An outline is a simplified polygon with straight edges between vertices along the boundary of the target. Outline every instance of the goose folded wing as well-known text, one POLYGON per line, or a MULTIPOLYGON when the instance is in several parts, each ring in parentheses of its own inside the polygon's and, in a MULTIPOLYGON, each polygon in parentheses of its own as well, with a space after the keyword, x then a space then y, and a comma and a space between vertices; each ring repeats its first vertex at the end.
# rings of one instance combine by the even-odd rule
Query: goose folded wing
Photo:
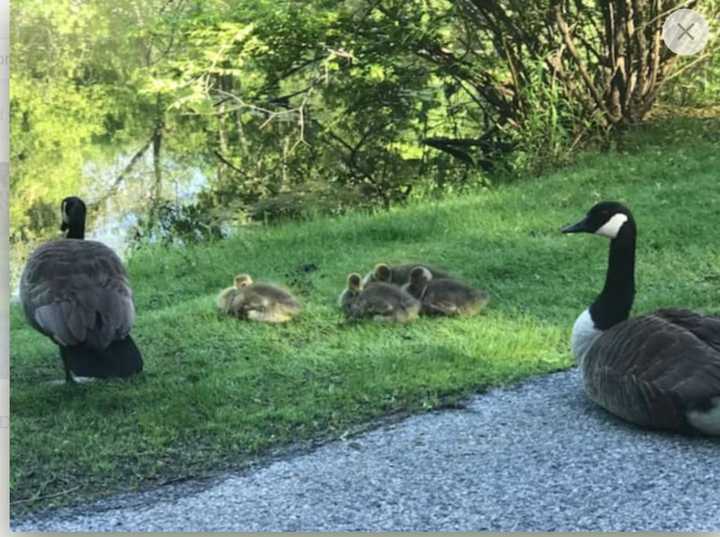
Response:
POLYGON ((666 373, 662 375, 663 387, 667 389, 689 409, 705 407, 710 404, 713 398, 720 397, 720 319, 702 315, 686 310, 673 309, 656 311, 655 316, 666 322, 675 329, 676 336, 672 344, 665 351, 668 356, 666 373))
POLYGON ((679 317, 662 312, 635 318, 617 325, 598 338, 586 355, 584 362, 584 374, 586 390, 592 399, 617 414, 637 423, 664 428, 682 428, 688 410, 706 405, 712 398, 720 395, 720 352, 682 325, 674 321, 679 317))
POLYGON ((56 277, 35 286, 34 292, 29 299, 28 308, 31 320, 41 332, 52 338, 60 345, 69 346, 84 344, 97 349, 104 349, 114 340, 121 339, 127 336, 133 324, 135 315, 131 292, 125 279, 121 277, 103 279, 102 283, 98 282, 96 276, 79 273, 70 278, 56 277))
POLYGON ((683 329, 692 334, 701 341, 720 355, 720 317, 702 315, 692 311, 684 309, 663 309, 655 312, 655 316, 683 329))

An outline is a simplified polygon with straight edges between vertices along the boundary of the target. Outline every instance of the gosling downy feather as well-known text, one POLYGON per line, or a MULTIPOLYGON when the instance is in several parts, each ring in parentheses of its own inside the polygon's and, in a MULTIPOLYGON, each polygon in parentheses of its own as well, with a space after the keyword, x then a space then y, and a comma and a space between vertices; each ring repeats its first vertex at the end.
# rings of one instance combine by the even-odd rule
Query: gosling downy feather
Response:
POLYGON ((592 233, 610 238, 610 251, 605 286, 591 306, 580 315, 574 325, 571 343, 573 352, 583 371, 585 389, 589 398, 612 413, 628 421, 645 427, 720 436, 720 318, 703 315, 682 309, 662 309, 650 314, 628 319, 634 298, 635 288, 634 278, 636 226, 633 216, 628 208, 618 202, 603 202, 594 206, 582 221, 562 229, 564 233, 592 233))
POLYGON ((366 274, 362 281, 363 287, 369 283, 378 281, 400 286, 407 284, 410 279, 410 274, 415 267, 421 266, 427 269, 434 278, 446 278, 450 275, 445 271, 429 265, 420 263, 411 264, 389 265, 385 263, 378 263, 374 269, 366 274))
POLYGON ((382 282, 371 282, 362 288, 361 292, 353 300, 349 302, 346 308, 346 314, 351 320, 370 319, 379 322, 388 322, 407 323, 416 319, 420 311, 420 302, 397 286, 382 282))
POLYGON ((218 307, 223 313, 235 316, 242 319, 271 323, 281 323, 289 321, 301 311, 301 306, 297 300, 289 291, 268 283, 254 282, 248 274, 240 274, 235 277, 235 286, 222 291, 218 297, 217 302, 218 307))
POLYGON ((30 325, 59 345, 67 382, 72 382, 77 377, 103 378, 132 376, 143 369, 142 356, 129 334, 135 319, 133 298, 127 273, 119 257, 107 246, 99 242, 84 239, 86 207, 78 197, 69 197, 62 201, 62 230, 67 232, 66 238, 47 242, 35 250, 28 259, 21 278, 20 297, 25 315, 30 325))
POLYGON ((459 281, 448 278, 434 278, 426 267, 419 266, 414 268, 410 274, 410 282, 402 287, 420 301, 422 306, 421 312, 428 315, 443 315, 450 316, 459 315, 470 316, 480 313, 489 302, 489 295, 484 291, 475 289, 459 281))
POLYGON ((350 316, 353 304, 357 299, 361 292, 362 288, 361 276, 357 273, 350 273, 347 278, 346 288, 341 293, 338 298, 338 305, 342 311, 346 316, 350 316))

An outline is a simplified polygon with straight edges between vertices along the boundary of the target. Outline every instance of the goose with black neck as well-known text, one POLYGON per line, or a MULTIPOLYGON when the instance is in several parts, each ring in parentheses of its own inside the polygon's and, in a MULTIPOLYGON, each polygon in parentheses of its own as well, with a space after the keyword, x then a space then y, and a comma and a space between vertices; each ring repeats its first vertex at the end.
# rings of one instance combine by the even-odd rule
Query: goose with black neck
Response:
POLYGON ((605 285, 590 307, 581 313, 572 328, 571 349, 582 370, 585 388, 589 398, 610 412, 628 421, 644 427, 720 436, 720 318, 700 314, 684 309, 663 309, 639 317, 629 318, 635 295, 635 263, 637 228, 632 212, 622 203, 606 201, 596 204, 580 222, 562 229, 563 233, 591 233, 611 239, 605 285))
POLYGON ((128 377, 140 372, 143 367, 143 360, 140 352, 129 333, 134 323, 135 315, 132 291, 126 270, 116 253, 100 242, 85 239, 86 205, 79 197, 67 197, 61 203, 62 231, 66 232, 65 238, 44 243, 31 254, 23 271, 20 286, 20 297, 25 315, 31 326, 49 338, 59 346, 67 383, 96 378, 128 377))

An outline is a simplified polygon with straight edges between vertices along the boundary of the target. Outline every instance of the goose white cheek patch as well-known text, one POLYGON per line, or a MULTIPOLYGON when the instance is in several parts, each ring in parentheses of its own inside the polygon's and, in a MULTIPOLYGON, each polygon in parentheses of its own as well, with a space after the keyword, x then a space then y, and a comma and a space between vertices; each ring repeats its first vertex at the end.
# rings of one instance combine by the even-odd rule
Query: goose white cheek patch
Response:
POLYGON ((611 239, 615 239, 623 225, 628 219, 627 215, 621 213, 617 213, 611 217, 608 221, 595 232, 595 234, 607 237, 611 239))

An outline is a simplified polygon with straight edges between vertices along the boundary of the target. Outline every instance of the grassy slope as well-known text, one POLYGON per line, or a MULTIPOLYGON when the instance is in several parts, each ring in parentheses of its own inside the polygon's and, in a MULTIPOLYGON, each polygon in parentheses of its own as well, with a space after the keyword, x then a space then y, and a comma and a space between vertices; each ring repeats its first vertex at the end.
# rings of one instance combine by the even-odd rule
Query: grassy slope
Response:
POLYGON ((717 120, 678 121, 631 135, 621 151, 583 157, 577 165, 544 178, 437 203, 428 202, 372 216, 358 215, 247 231, 230 241, 178 250, 148 249, 129 260, 139 316, 133 333, 146 358, 146 373, 132 381, 72 387, 46 385, 45 381, 63 377, 55 346, 28 328, 17 308, 12 309, 12 505, 14 512, 72 501, 237 464, 274 446, 319 436, 339 436, 350 427, 387 413, 422 410, 442 405, 477 390, 569 366, 568 335, 575 316, 588 304, 603 284, 607 241, 589 236, 560 236, 557 228, 580 218, 594 201, 611 198, 627 200, 635 211, 640 233, 637 313, 665 305, 682 305, 707 311, 719 312, 720 254, 717 247, 720 158, 717 120), (423 320, 405 327, 343 325, 334 302, 348 271, 369 269, 378 260, 433 260, 492 292, 495 301, 485 317, 462 320, 423 320), (214 296, 240 270, 274 281, 289 284, 307 305, 302 318, 287 326, 262 326, 219 317, 213 309, 214 296), (306 275, 293 270, 305 263, 314 263, 320 270, 306 275))

